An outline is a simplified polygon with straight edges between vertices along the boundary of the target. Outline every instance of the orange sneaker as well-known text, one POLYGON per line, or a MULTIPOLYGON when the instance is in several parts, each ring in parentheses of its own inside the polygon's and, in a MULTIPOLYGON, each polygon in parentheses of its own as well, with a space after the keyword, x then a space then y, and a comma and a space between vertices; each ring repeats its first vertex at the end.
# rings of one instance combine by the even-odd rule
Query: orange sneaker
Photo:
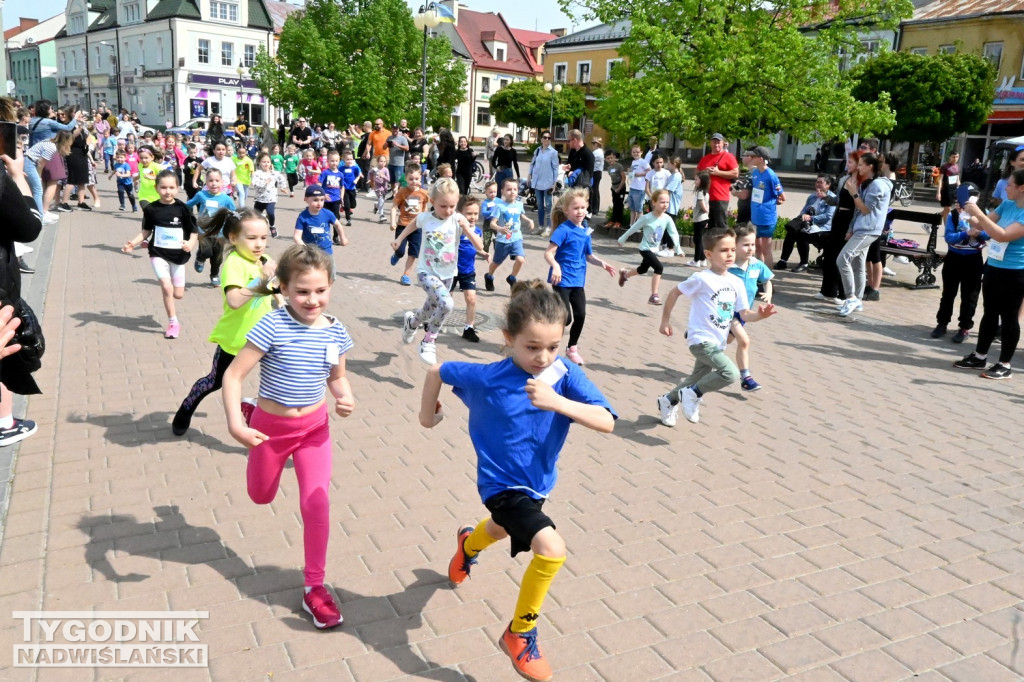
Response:
POLYGON ((456 586, 462 583, 470 574, 471 566, 477 563, 476 557, 467 557, 464 548, 464 543, 474 529, 468 526, 460 529, 457 533, 457 549, 449 564, 448 571, 448 576, 451 583, 456 586))
POLYGON ((546 682, 553 679, 553 674, 549 665, 541 653, 537 641, 537 631, 536 627, 524 633, 515 633, 511 631, 509 626, 499 641, 499 646, 510 658, 514 668, 520 676, 533 682, 546 682))

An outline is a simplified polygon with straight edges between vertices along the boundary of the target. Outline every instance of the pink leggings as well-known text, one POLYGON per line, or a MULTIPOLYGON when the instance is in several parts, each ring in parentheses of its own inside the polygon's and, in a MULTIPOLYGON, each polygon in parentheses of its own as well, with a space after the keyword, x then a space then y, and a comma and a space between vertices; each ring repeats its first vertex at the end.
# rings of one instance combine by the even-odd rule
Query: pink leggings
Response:
POLYGON ((247 487, 250 498, 257 504, 268 504, 274 500, 286 461, 292 455, 299 488, 301 516, 303 520, 305 561, 304 574, 306 586, 322 585, 324 580, 329 528, 329 488, 332 469, 332 451, 326 402, 320 409, 301 417, 282 417, 269 414, 257 407, 251 417, 250 426, 268 436, 268 440, 249 451, 247 471, 247 487))

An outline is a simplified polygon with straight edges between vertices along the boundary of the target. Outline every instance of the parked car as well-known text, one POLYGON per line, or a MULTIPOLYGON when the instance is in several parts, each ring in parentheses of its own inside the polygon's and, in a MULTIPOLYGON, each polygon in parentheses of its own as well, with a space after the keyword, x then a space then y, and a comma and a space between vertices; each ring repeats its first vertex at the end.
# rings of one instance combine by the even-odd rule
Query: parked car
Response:
MULTIPOLYGON (((198 118, 192 118, 181 125, 168 128, 166 132, 185 135, 187 137, 191 137, 193 130, 199 129, 201 137, 205 137, 210 120, 207 116, 198 118)), ((226 137, 234 137, 236 132, 225 124, 224 131, 226 137)))

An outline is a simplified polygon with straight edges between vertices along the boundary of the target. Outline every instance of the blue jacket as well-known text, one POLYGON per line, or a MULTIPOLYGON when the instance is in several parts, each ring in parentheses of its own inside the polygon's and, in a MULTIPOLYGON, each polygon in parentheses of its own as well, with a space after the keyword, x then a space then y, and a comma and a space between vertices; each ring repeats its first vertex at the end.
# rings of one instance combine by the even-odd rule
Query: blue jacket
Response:
POLYGON ((963 255, 969 255, 980 253, 990 238, 988 234, 983 231, 976 237, 969 237, 968 230, 970 226, 966 219, 960 219, 959 211, 953 210, 946 216, 944 238, 949 247, 949 251, 963 255), (958 220, 954 221, 954 214, 957 214, 958 220))
POLYGON ((542 146, 536 149, 530 165, 531 187, 537 190, 548 190, 553 188, 558 176, 559 159, 558 152, 550 145, 546 151, 542 146))
POLYGON ((798 215, 808 214, 813 207, 814 212, 811 218, 811 224, 819 229, 816 231, 827 231, 830 229, 832 220, 836 209, 836 196, 830 190, 824 198, 818 197, 816 193, 810 195, 798 215))
POLYGON ((58 131, 73 131, 78 125, 78 121, 72 121, 66 124, 62 124, 55 119, 47 118, 43 119, 36 117, 31 118, 28 126, 30 133, 29 145, 30 147, 41 141, 47 140, 55 137, 58 131))

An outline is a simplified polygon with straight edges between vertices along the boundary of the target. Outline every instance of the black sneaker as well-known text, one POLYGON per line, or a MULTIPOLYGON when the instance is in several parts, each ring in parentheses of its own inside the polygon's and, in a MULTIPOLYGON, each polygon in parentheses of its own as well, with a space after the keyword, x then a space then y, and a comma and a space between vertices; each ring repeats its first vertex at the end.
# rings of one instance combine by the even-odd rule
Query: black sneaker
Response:
POLYGON ((953 363, 955 368, 974 370, 986 368, 986 359, 977 357, 974 353, 970 353, 960 360, 953 363))
POLYGON ((24 260, 23 257, 18 257, 19 269, 22 274, 34 274, 35 270, 28 265, 24 260))
POLYGON ((507 284, 511 287, 512 287, 516 284, 517 280, 517 278, 511 275, 509 275, 506 279, 507 284))
POLYGON ((1000 363, 996 363, 981 373, 981 376, 984 378, 997 380, 1008 379, 1012 378, 1012 371, 1010 367, 1000 363))
POLYGON ((179 407, 171 423, 172 433, 176 436, 183 436, 189 429, 192 416, 192 413, 186 411, 183 407, 179 407))
POLYGON ((14 419, 13 425, 7 429, 0 430, 0 447, 6 447, 18 442, 34 434, 37 430, 37 425, 34 421, 28 420, 14 419))
POLYGON ((352 221, 350 220, 346 220, 345 226, 351 227, 352 225, 352 221))
POLYGON ((862 301, 880 301, 880 294, 878 290, 872 289, 866 289, 862 301))
POLYGON ((479 342, 480 338, 476 330, 472 327, 466 327, 462 334, 462 338, 468 341, 475 342, 479 342))
POLYGON ((79 197, 78 193, 77 192, 73 193, 69 196, 70 201, 71 200, 78 201, 79 197))
POLYGON ((58 212, 72 212, 73 208, 69 204, 65 203, 59 203, 57 209, 58 212))
POLYGON ((205 261, 200 260, 197 258, 194 262, 194 268, 197 273, 202 273, 205 267, 205 261))
POLYGON ((486 274, 484 276, 485 283, 485 287, 486 291, 495 291, 494 278, 492 275, 486 274))
POLYGON ((969 334, 969 330, 959 329, 951 339, 952 343, 959 344, 964 342, 968 338, 969 334))
POLYGON ((801 273, 807 271, 809 266, 802 263, 793 268, 792 272, 797 273, 801 273))
POLYGON ((932 339, 942 338, 947 332, 947 326, 939 324, 932 331, 930 335, 932 339))
POLYGON ((789 262, 780 260, 775 265, 775 270, 784 270, 788 268, 788 263, 789 262))
POLYGON ((77 205, 80 210, 91 211, 92 211, 92 207, 87 204, 88 203, 81 202, 77 205))
POLYGON ((274 227, 270 227, 270 234, 272 238, 277 238, 278 236, 278 232, 276 228, 274 227))

